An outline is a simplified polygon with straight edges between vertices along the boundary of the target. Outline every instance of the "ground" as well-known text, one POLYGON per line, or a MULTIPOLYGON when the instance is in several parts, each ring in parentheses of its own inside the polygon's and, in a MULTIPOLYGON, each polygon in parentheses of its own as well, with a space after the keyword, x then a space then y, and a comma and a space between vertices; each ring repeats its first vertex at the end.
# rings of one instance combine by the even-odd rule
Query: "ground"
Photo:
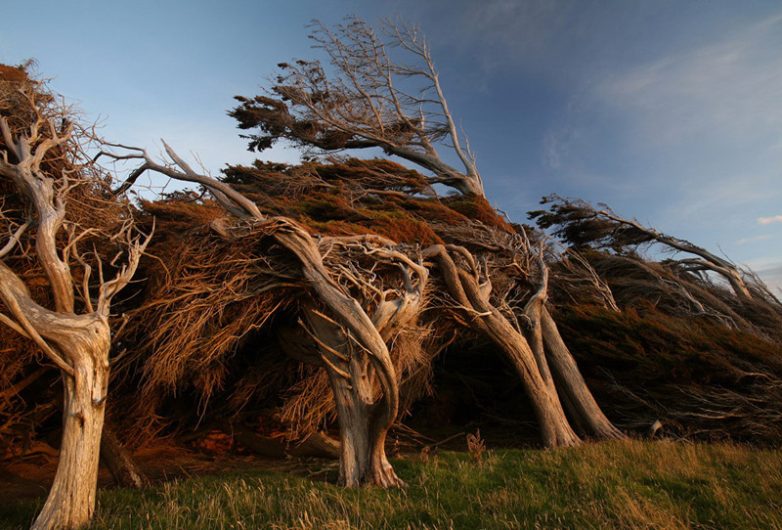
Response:
MULTIPOLYGON (((782 528, 782 450, 766 450, 727 444, 696 444, 668 441, 626 441, 591 444, 567 450, 489 449, 479 461, 468 452, 445 451, 428 455, 404 454, 393 461, 399 474, 407 483, 406 489, 389 491, 373 488, 346 490, 335 485, 336 463, 313 460, 264 462, 253 459, 199 459, 193 456, 179 464, 178 478, 156 484, 142 491, 106 488, 100 490, 94 529, 252 529, 256 528, 335 529, 426 528, 430 529, 531 528, 764 528, 782 528), (183 476, 188 469, 202 474, 183 476)), ((26 528, 43 499, 21 489, 14 495, 9 491, 2 492, 6 502, 0 504, 0 528, 26 528)), ((167 453, 143 455, 145 466, 157 461, 158 478, 165 462, 174 462, 167 453)))

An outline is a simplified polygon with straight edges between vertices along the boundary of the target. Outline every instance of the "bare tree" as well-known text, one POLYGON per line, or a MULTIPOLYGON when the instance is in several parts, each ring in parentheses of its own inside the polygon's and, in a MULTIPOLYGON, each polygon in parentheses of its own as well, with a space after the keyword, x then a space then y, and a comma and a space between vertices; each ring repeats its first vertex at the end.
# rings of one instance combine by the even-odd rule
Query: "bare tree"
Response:
POLYGON ((318 21, 314 23, 310 38, 328 56, 331 72, 318 61, 299 60, 280 64, 281 72, 269 96, 237 97, 241 104, 231 112, 243 129, 258 129, 248 136, 251 149, 264 150, 281 137, 303 146, 325 151, 376 147, 412 162, 433 173, 429 182, 445 184, 465 194, 484 196, 483 184, 474 156, 458 127, 445 97, 429 46, 417 29, 386 23, 383 39, 363 20, 354 17, 330 30, 318 21), (462 168, 457 168, 446 162, 438 149, 451 149, 462 168), (410 64, 394 59, 394 51, 410 60, 410 64))
POLYGON ((82 148, 67 110, 55 104, 53 96, 45 92, 38 83, 27 80, 20 83, 0 82, 2 93, 0 124, 0 183, 5 189, 4 208, 0 210, 0 225, 10 233, 0 252, 0 322, 37 345, 41 352, 61 370, 64 390, 63 429, 57 472, 47 500, 33 525, 33 529, 74 528, 87 524, 94 511, 99 456, 109 378, 109 354, 111 345, 110 310, 112 299, 131 280, 149 238, 135 235, 128 206, 106 198, 106 180, 84 161, 82 148), (14 263, 28 260, 28 267, 39 267, 49 287, 44 299, 35 296, 14 263), (113 279, 107 279, 103 273, 106 266, 116 271, 113 279))

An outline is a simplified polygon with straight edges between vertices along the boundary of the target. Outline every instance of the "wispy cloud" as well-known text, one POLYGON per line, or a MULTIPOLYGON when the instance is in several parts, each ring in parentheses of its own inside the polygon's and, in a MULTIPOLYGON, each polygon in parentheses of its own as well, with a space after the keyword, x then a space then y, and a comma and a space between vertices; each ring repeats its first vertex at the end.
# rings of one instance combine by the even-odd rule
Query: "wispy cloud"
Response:
POLYGON ((782 214, 780 215, 761 217, 757 218, 757 223, 762 225, 766 225, 774 223, 782 223, 782 214))
POLYGON ((741 245, 754 242, 760 241, 767 240, 772 238, 772 236, 767 234, 759 235, 749 237, 741 238, 736 241, 736 244, 741 245))
POLYGON ((717 133, 722 137, 741 138, 747 134, 772 130, 779 131, 782 124, 782 107, 778 104, 782 87, 782 55, 778 52, 782 44, 782 11, 775 15, 728 35, 719 37, 709 44, 665 56, 648 63, 619 72, 597 85, 597 95, 605 102, 623 111, 633 113, 634 119, 646 139, 658 142, 680 142, 705 131, 712 135, 717 133))

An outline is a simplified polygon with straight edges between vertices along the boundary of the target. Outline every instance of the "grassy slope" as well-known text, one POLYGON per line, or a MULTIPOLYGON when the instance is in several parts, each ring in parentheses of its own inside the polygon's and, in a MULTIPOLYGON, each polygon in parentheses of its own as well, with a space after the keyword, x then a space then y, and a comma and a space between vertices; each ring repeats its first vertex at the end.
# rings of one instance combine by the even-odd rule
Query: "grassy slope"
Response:
MULTIPOLYGON (((565 450, 501 450, 488 453, 479 465, 465 453, 441 453, 424 462, 417 457, 396 460, 396 468, 409 487, 398 492, 375 489, 347 490, 322 482, 274 472, 255 472, 196 478, 159 485, 144 491, 112 490, 100 492, 95 528, 215 529, 220 528, 341 528, 678 528, 782 528, 782 451, 758 450, 729 445, 691 445, 669 442, 612 442, 565 450)), ((24 501, 0 505, 0 519, 6 528, 21 527, 32 518, 40 501, 24 501)))

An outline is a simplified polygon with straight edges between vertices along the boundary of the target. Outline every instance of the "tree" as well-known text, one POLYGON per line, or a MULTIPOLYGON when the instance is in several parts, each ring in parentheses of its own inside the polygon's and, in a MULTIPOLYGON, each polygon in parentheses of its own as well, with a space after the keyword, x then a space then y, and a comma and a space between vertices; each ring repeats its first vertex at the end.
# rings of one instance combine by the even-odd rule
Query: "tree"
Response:
MULTIPOLYGON (((556 235, 576 247, 593 246, 597 248, 611 248, 617 251, 655 243, 663 246, 675 252, 682 252, 694 256, 677 260, 678 265, 688 272, 697 273, 709 271, 717 274, 727 281, 739 300, 749 301, 753 299, 753 294, 746 278, 746 273, 732 262, 688 241, 662 233, 651 227, 644 226, 634 219, 623 218, 607 207, 597 209, 584 201, 566 199, 553 195, 542 199, 541 204, 548 205, 549 209, 531 212, 531 216, 544 229, 556 227, 556 235)), ((764 289, 763 296, 770 294, 764 289)))
POLYGON ((0 250, 0 322, 34 344, 61 371, 64 393, 62 438, 56 476, 47 499, 33 529, 75 528, 88 522, 94 510, 101 437, 109 381, 111 336, 110 313, 112 299, 130 282, 149 238, 135 234, 129 205, 109 198, 109 179, 85 157, 83 142, 87 134, 74 123, 72 115, 40 84, 24 75, 0 80, 0 185, 3 189, 0 227, 10 235, 0 250), (29 285, 30 269, 39 270, 46 284, 45 294, 29 285), (114 269, 114 278, 105 278, 104 268, 114 269))
MULTIPOLYGON (((310 36, 316 47, 325 51, 333 70, 331 77, 319 61, 300 60, 279 65, 282 70, 272 91, 277 97, 236 98, 242 103, 231 112, 242 129, 256 129, 255 133, 248 135, 250 149, 265 149, 278 139, 287 139, 303 146, 327 151, 375 147, 413 162, 433 173, 429 183, 443 183, 464 195, 484 199, 483 183, 474 156, 461 140, 443 92, 429 47, 417 30, 391 24, 386 25, 387 42, 383 42, 366 22, 354 17, 331 30, 316 22, 310 36), (465 168, 460 172, 444 163, 434 147, 445 139, 465 168), (418 62, 414 67, 391 60, 388 49, 401 50, 418 62), (420 89, 417 97, 400 88, 399 77, 406 81, 403 86, 420 89)), ((547 446, 574 445, 580 439, 571 428, 561 403, 561 394, 584 435, 610 438, 621 437, 621 433, 606 418, 591 395, 546 306, 547 264, 538 259, 540 290, 523 315, 511 317, 498 309, 507 302, 492 290, 491 278, 466 248, 456 245, 431 247, 426 253, 437 262, 451 296, 470 317, 477 315, 476 324, 493 341, 515 366, 530 396, 541 426, 544 442, 547 446), (531 325, 527 339, 514 321, 520 317, 531 325), (559 394, 549 366, 550 359, 562 387, 559 394)), ((529 256, 535 253, 524 237, 514 250, 521 255, 529 256)), ((531 273, 533 268, 527 267, 522 273, 531 273)), ((480 238, 480 228, 473 236, 480 238)))
POLYGON ((257 130, 248 136, 250 150, 262 151, 281 138, 301 146, 327 152, 374 147, 412 162, 431 172, 430 182, 445 184, 464 194, 484 195, 483 182, 473 153, 460 133, 445 97, 429 46, 416 29, 386 23, 384 40, 365 21, 352 16, 332 30, 316 21, 309 38, 327 54, 333 75, 317 60, 299 60, 279 65, 281 71, 270 94, 252 98, 236 97, 241 104, 230 113, 244 130, 257 130), (458 169, 444 161, 437 148, 450 148, 463 168, 458 169), (399 52, 412 62, 407 64, 392 58, 392 52, 399 52))
MULTIPOLYGON (((604 415, 586 385, 547 307, 548 269, 541 250, 532 246, 522 229, 516 237, 503 237, 495 230, 485 231, 479 215, 498 216, 484 199, 482 181, 473 157, 461 144, 427 45, 415 31, 394 27, 392 44, 420 59, 425 67, 417 69, 392 63, 385 46, 364 21, 352 19, 332 32, 317 23, 311 37, 328 55, 337 73, 331 81, 317 60, 281 65, 285 73, 272 90, 278 97, 238 98, 242 104, 232 112, 243 129, 257 129, 249 136, 251 149, 262 149, 283 138, 323 151, 377 147, 415 162, 434 173, 419 184, 413 176, 400 179, 389 171, 370 178, 366 173, 351 184, 351 197, 393 196, 408 201, 425 192, 432 194, 432 184, 441 183, 456 188, 477 211, 460 236, 447 226, 437 230, 447 241, 419 251, 384 237, 357 235, 312 237, 309 228, 289 217, 263 215, 264 197, 251 198, 227 177, 221 180, 196 172, 164 143, 169 162, 156 162, 143 149, 117 145, 101 154, 116 160, 139 160, 141 164, 117 191, 125 192, 145 170, 203 186, 229 214, 251 221, 252 231, 221 231, 228 237, 272 237, 295 257, 315 300, 302 308, 301 320, 310 340, 286 342, 290 354, 322 364, 329 376, 340 423, 342 481, 350 486, 368 482, 386 486, 400 484, 385 455, 385 436, 398 414, 400 380, 390 353, 396 331, 415 321, 422 310, 430 271, 436 268, 443 280, 443 306, 454 308, 461 322, 472 322, 515 367, 536 412, 545 446, 571 446, 581 442, 565 412, 566 407, 582 436, 616 439, 623 436, 604 415), (493 288, 493 273, 481 246, 501 252, 517 275, 510 280, 520 298, 537 284, 526 307, 510 307, 507 291, 493 288), (434 99, 409 97, 395 86, 397 76, 424 80, 424 89, 436 94, 434 99), (433 145, 447 137, 466 170, 461 173, 443 163, 433 145), (390 265, 403 271, 401 278, 381 269, 390 265), (496 239, 485 246, 483 238, 496 239)), ((503 221, 506 230, 517 231, 503 221)))
POLYGON ((309 288, 314 296, 312 303, 304 307, 305 328, 314 343, 302 347, 316 350, 315 356, 299 351, 300 356, 323 364, 329 376, 339 415, 341 439, 340 481, 347 486, 374 484, 386 487, 402 485, 386 457, 385 446, 387 432, 396 419, 399 406, 399 383, 387 345, 406 322, 416 316, 428 275, 427 270, 396 249, 393 241, 378 237, 338 238, 313 238, 305 228, 291 218, 265 216, 254 202, 226 183, 196 171, 163 141, 170 163, 157 163, 144 149, 108 143, 100 155, 116 160, 141 160, 141 164, 116 192, 125 192, 144 171, 152 171, 180 181, 197 183, 206 188, 227 212, 248 221, 253 228, 249 232, 235 231, 233 236, 223 229, 226 237, 272 237, 297 260, 309 288), (403 271, 404 282, 384 290, 370 284, 377 276, 367 268, 367 278, 363 278, 360 268, 328 267, 323 258, 333 250, 336 256, 343 250, 373 257, 376 262, 385 261, 403 271), (358 288, 353 293, 347 285, 358 288), (110 148, 125 150, 118 153, 110 148))

